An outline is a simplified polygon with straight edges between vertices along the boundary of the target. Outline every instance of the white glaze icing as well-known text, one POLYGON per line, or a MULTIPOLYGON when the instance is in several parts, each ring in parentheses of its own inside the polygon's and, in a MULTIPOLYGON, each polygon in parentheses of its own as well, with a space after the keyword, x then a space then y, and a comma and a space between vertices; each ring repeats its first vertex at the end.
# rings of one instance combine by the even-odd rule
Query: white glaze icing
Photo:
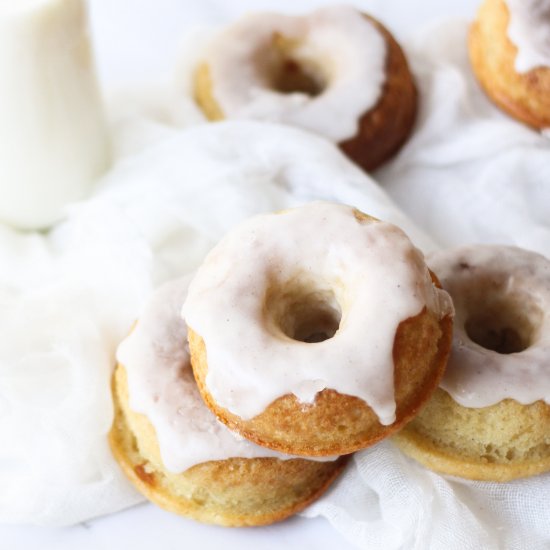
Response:
POLYGON ((382 222, 358 222, 351 206, 319 202, 279 213, 256 216, 230 232, 208 255, 191 284, 182 312, 188 325, 204 339, 208 362, 206 384, 217 404, 246 419, 259 415, 274 399, 292 393, 304 404, 313 403, 318 392, 326 388, 334 389, 341 393, 360 397, 372 407, 382 423, 391 424, 395 419, 392 352, 395 333, 400 322, 419 313, 425 306, 441 315, 453 311, 448 295, 433 286, 422 255, 398 227, 382 222), (284 333, 279 320, 286 295, 298 287, 305 302, 316 297, 330 309, 341 309, 342 315, 338 330, 333 337, 317 343, 299 341, 284 333))
POLYGON ((182 472, 197 464, 213 460, 221 460, 233 457, 251 458, 258 457, 294 458, 258 446, 229 431, 224 425, 220 423, 203 402, 197 389, 190 364, 187 342, 187 328, 180 314, 187 290, 189 277, 166 283, 155 292, 146 306, 133 330, 119 346, 116 359, 126 368, 131 409, 147 416, 156 431, 162 460, 165 467, 172 472, 182 472))
POLYGON ((462 406, 475 408, 490 406, 506 398, 511 398, 523 404, 528 404, 538 400, 550 401, 550 261, 541 255, 515 247, 479 245, 436 252, 429 257, 429 264, 453 299, 456 310, 453 349, 441 386, 446 391, 462 406), (490 309, 494 303, 511 303, 517 312, 511 319, 524 324, 527 320, 534 325, 530 345, 522 351, 506 354, 484 348, 469 337, 465 325, 469 319, 490 309))
POLYGON ((545 67, 550 67, 550 0, 506 0, 510 16, 508 30, 508 37, 517 48, 517 53, 515 61, 515 68, 518 73, 524 73, 536 68, 545 67))
POLYGON ((207 48, 204 59, 209 67, 215 99, 227 118, 252 118, 296 125, 323 135, 334 141, 339 142, 357 135, 359 118, 377 104, 385 78, 386 43, 383 37, 373 24, 354 8, 342 6, 320 8, 308 16, 289 16, 278 14, 250 14, 225 30, 207 48), (272 71, 273 55, 273 40, 276 34, 296 43, 291 52, 291 58, 299 64, 306 64, 317 67, 327 84, 322 93, 314 97, 302 92, 282 93, 274 90, 269 80, 272 71))
POLYGON ((62 217, 64 207, 70 202, 80 200, 89 194, 95 181, 108 166, 110 153, 107 125, 104 119, 89 43, 84 0, 18 0, 0 3, 0 123, 0 220, 21 228, 33 229, 46 227, 62 217))

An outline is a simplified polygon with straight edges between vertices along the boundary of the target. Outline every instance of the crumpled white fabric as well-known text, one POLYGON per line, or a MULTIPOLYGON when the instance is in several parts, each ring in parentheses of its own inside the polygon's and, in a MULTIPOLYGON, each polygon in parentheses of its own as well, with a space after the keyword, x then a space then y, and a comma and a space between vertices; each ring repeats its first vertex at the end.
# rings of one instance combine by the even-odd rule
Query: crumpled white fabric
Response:
MULTIPOLYGON (((0 404, 0 522, 63 525, 115 511, 141 500, 121 475, 104 441, 111 421, 109 381, 116 344, 123 337, 152 288, 166 280, 192 270, 215 241, 235 223, 252 214, 321 199, 345 202, 402 226, 425 251, 444 245, 481 241, 515 243, 550 255, 548 176, 550 148, 546 139, 508 119, 488 103, 469 74, 464 47, 466 24, 451 23, 420 34, 408 47, 422 96, 422 108, 415 133, 400 155, 376 176, 384 185, 381 189, 322 140, 295 130, 250 123, 207 125, 188 130, 175 130, 172 125, 200 123, 201 117, 188 105, 172 108, 172 94, 125 104, 117 124, 117 152, 122 157, 91 199, 72 208, 68 220, 46 235, 22 235, 0 226, 0 404), (402 214, 387 197, 383 187, 415 221, 402 214)), ((500 485, 451 480, 428 471, 403 456, 389 441, 355 455, 351 467, 327 494, 304 513, 309 516, 323 515, 349 540, 362 548, 549 548, 549 475, 500 485)))
POLYGON ((501 243, 513 244, 550 255, 550 138, 534 131, 506 116, 487 99, 474 77, 468 59, 466 45, 468 26, 466 22, 448 21, 425 29, 406 44, 411 64, 419 86, 421 108, 413 136, 397 157, 376 175, 377 179, 402 209, 443 245, 451 246, 472 242, 501 243))
POLYGON ((439 475, 424 468, 402 454, 391 442, 387 441, 354 455, 352 465, 322 499, 310 506, 303 514, 308 517, 323 515, 351 542, 362 548, 369 549, 373 548, 419 550, 434 549, 479 550, 525 549, 542 550, 548 548, 550 539, 548 493, 550 486, 550 474, 506 483, 474 482, 439 475))

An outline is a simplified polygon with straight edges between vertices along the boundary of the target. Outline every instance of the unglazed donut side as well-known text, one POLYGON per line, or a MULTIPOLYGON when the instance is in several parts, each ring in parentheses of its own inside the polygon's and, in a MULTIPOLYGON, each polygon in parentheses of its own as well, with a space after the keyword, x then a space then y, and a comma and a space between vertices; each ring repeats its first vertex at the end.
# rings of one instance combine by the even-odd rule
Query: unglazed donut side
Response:
POLYGON ((163 467, 154 429, 146 417, 129 409, 125 369, 119 365, 114 373, 112 386, 115 409, 115 419, 108 438, 114 455, 128 478, 144 496, 165 510, 206 523, 228 526, 252 526, 269 524, 283 519, 301 510, 321 495, 342 470, 346 462, 345 458, 332 462, 317 462, 300 459, 279 460, 274 458, 238 458, 202 463, 178 474, 170 472, 163 467))
POLYGON ((282 396, 269 405, 265 411, 250 420, 246 421, 217 405, 208 391, 205 380, 208 371, 207 352, 203 339, 189 328, 189 342, 193 369, 198 386, 204 401, 220 420, 230 428, 253 442, 279 451, 302 456, 326 456, 350 453, 373 444, 390 435, 415 416, 437 387, 443 374, 451 346, 452 334, 452 320, 449 315, 440 320, 435 315, 424 309, 420 314, 401 323, 395 336, 393 351, 395 395, 397 406, 396 421, 389 426, 381 424, 372 409, 361 399, 326 389, 318 394, 313 405, 302 404, 292 395, 282 396))
POLYGON ((489 407, 469 408, 459 405, 442 389, 438 389, 421 413, 391 439, 406 454, 427 467, 438 472, 476 480, 486 480, 502 482, 550 471, 550 406, 541 400, 525 406, 512 399, 507 399, 489 407))
POLYGON ((194 99, 205 115, 210 121, 217 121, 224 120, 226 117, 214 97, 213 90, 213 84, 209 69, 207 64, 203 62, 199 64, 195 72, 194 79, 194 99))
POLYGON ((509 39, 507 33, 510 18, 508 8, 503 0, 485 0, 479 9, 476 19, 471 27, 468 41, 471 65, 477 78, 488 97, 500 108, 516 119, 532 127, 539 129, 550 127, 550 68, 542 67, 534 69, 522 74, 517 73, 514 66, 517 50, 516 46, 509 39))

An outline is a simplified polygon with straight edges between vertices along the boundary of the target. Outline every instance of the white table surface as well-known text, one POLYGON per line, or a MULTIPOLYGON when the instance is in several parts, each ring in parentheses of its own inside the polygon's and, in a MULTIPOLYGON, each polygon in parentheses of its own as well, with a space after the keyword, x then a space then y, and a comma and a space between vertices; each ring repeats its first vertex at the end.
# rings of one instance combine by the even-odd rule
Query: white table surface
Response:
MULTIPOLYGON (((0 525, 0 548, 8 550, 33 549, 54 550, 129 548, 136 550, 155 548, 166 550, 188 548, 235 550, 244 546, 262 550, 275 549, 298 550, 333 548, 344 550, 353 547, 323 519, 292 518, 280 524, 260 528, 228 529, 203 525, 168 514, 149 504, 143 504, 125 511, 67 528, 0 525)), ((229 21, 237 14, 247 10, 275 9, 298 12, 323 4, 334 3, 321 0, 297 0, 285 2, 270 0, 90 0, 92 31, 100 80, 107 96, 111 89, 141 83, 166 82, 172 75, 185 30, 196 26, 229 21)), ((454 16, 472 18, 478 0, 414 0, 366 0, 353 2, 382 20, 400 39, 416 28, 445 17, 454 16)))

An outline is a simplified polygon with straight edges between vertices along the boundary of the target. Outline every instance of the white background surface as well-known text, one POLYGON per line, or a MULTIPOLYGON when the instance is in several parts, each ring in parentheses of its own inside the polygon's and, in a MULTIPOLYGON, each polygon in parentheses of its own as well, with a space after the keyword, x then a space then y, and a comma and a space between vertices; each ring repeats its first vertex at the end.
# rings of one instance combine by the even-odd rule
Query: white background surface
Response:
MULTIPOLYGON (((152 84, 171 78, 176 64, 181 41, 186 29, 206 24, 227 22, 240 12, 250 8, 259 9, 268 8, 295 12, 328 3, 314 0, 283 2, 260 0, 185 0, 91 0, 91 15, 98 67, 103 88, 107 93, 114 88, 147 82, 152 84)), ((202 525, 163 512, 150 505, 141 505, 130 510, 70 528, 58 529, 30 527, 0 526, 0 549, 90 549, 123 547, 135 550, 156 547, 162 549, 199 547, 204 550, 223 547, 229 550, 245 546, 262 549, 280 548, 295 549, 351 548, 340 535, 323 519, 310 520, 295 518, 278 525, 244 530, 226 529, 202 525)), ((473 0, 448 0, 444 3, 433 0, 375 0, 356 4, 368 6, 371 13, 381 19, 401 39, 410 31, 445 16, 461 16, 471 19, 477 2, 473 0)))

